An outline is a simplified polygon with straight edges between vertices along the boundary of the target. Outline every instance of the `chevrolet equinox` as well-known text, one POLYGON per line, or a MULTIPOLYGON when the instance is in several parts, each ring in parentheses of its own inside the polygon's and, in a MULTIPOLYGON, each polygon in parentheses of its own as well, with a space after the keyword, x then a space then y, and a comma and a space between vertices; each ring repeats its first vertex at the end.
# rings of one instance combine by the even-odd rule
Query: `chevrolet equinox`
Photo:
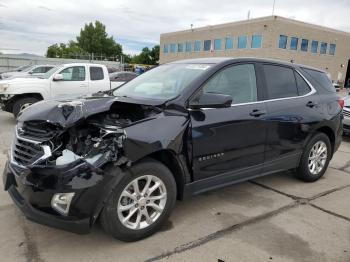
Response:
POLYGON ((155 233, 169 217, 177 199, 258 177, 282 171, 293 170, 296 176, 306 182, 316 181, 323 176, 334 153, 341 143, 343 100, 340 100, 325 72, 305 66, 270 60, 245 58, 205 58, 180 61, 162 65, 149 71, 109 93, 69 100, 53 100, 39 102, 21 112, 15 131, 15 137, 3 175, 4 186, 16 204, 28 219, 44 224, 78 233, 87 233, 98 218, 106 232, 123 241, 135 241, 155 233))

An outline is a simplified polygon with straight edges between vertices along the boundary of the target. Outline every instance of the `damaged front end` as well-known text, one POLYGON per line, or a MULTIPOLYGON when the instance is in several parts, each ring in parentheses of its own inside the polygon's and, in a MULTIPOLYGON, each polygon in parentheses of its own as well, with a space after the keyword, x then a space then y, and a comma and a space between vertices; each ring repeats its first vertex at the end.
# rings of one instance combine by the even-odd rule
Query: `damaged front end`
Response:
POLYGON ((5 169, 3 178, 5 188, 28 218, 44 224, 80 233, 88 232, 98 215, 110 191, 120 178, 117 173, 131 164, 131 160, 125 156, 124 145, 128 135, 124 128, 154 117, 162 111, 153 106, 115 102, 111 103, 107 98, 99 109, 90 104, 81 101, 69 102, 57 102, 48 110, 27 112, 32 108, 25 110, 16 127, 15 138, 10 155, 10 159, 5 169))

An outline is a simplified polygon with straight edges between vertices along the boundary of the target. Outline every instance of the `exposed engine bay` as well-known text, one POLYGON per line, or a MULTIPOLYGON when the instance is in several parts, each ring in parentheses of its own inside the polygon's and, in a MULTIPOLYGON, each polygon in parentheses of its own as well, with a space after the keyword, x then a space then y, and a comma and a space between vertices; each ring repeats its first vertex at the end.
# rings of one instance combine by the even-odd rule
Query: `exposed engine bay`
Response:
MULTIPOLYGON (((116 102, 111 105, 110 111, 95 114, 80 120, 72 126, 67 128, 55 123, 39 120, 19 122, 17 128, 17 139, 12 152, 14 160, 23 166, 38 165, 65 165, 81 159, 97 167, 102 165, 107 162, 113 161, 119 165, 129 162, 123 155, 123 141, 127 138, 127 134, 124 128, 142 120, 159 114, 161 111, 158 107, 135 104, 116 102), (30 140, 37 141, 41 143, 30 144, 30 140)), ((72 107, 79 106, 70 104, 60 104, 59 107, 66 118, 73 112, 72 107)))

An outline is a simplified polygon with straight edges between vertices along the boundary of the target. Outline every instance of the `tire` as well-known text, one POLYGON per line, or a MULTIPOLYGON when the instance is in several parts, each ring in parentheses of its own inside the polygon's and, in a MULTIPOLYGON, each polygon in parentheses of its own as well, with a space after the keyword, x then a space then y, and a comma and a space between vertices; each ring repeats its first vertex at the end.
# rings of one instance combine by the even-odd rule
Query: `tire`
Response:
POLYGON ((13 106, 13 110, 12 111, 15 118, 17 118, 21 111, 24 110, 24 106, 28 105, 28 106, 33 104, 41 100, 38 99, 33 97, 27 97, 25 98, 20 98, 14 102, 13 106))
MULTIPOLYGON (((164 222, 168 219, 176 201, 176 183, 172 174, 168 168, 159 162, 154 160, 148 159, 137 164, 122 174, 124 176, 114 189, 107 201, 102 211, 100 218, 101 224, 105 231, 117 239, 128 242, 135 241, 145 238, 153 234, 159 230, 164 222), (135 196, 133 181, 138 180, 139 191, 143 191, 146 186, 148 179, 151 179, 150 185, 149 189, 154 188, 156 182, 160 185, 158 189, 148 195, 141 192, 142 197, 138 200, 135 196), (154 204, 163 208, 162 211, 157 211, 150 205, 154 204), (153 217, 154 221, 146 221, 146 217, 142 212, 146 211, 150 219, 153 217), (122 220, 127 218, 136 208, 136 210, 131 216, 128 221, 123 224, 122 220), (123 207, 133 206, 126 211, 121 211, 123 207), (158 196, 162 200, 147 200, 158 196), (126 190, 131 194, 126 196, 126 190), (142 222, 137 223, 138 219, 142 222), (164 198, 164 192, 166 193, 164 198)), ((152 192, 149 190, 146 192, 152 192)))
POLYGON ((310 140, 304 149, 300 162, 299 166, 296 171, 297 177, 304 181, 309 182, 313 182, 317 180, 322 177, 327 169, 332 154, 332 150, 331 146, 330 141, 327 135, 323 133, 316 133, 310 140), (326 147, 326 155, 322 154, 318 157, 315 158, 319 160, 320 165, 316 164, 312 159, 316 159, 313 157, 316 147, 320 152, 322 151, 321 146, 322 148, 326 147), (323 158, 325 163, 322 164, 323 158), (314 164, 313 166, 312 161, 314 164))

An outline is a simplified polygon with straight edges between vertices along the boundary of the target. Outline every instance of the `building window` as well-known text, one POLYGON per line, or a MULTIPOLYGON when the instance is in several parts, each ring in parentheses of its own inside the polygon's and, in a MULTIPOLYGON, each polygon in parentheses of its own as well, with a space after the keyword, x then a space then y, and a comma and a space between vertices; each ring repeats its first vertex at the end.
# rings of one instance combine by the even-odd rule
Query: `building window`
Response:
POLYGON ((168 44, 164 44, 163 47, 163 53, 168 53, 169 52, 169 48, 168 44))
POLYGON ((183 52, 183 43, 178 43, 178 52, 183 52))
POLYGON ((233 38, 229 37, 226 37, 225 42, 225 48, 226 50, 231 49, 233 49, 233 38))
POLYGON ((296 37, 291 37, 290 48, 292 50, 297 50, 298 44, 298 38, 296 37))
POLYGON ((262 46, 262 35, 252 35, 251 48, 261 48, 262 46))
POLYGON ((187 52, 191 52, 192 50, 192 43, 190 42, 186 42, 185 47, 185 51, 187 52))
POLYGON ((327 43, 323 42, 321 42, 320 47, 320 54, 326 54, 327 52, 327 43))
POLYGON ((210 51, 211 47, 211 40, 204 40, 204 46, 203 50, 206 51, 210 51))
POLYGON ((286 49, 287 45, 287 41, 288 37, 284 35, 280 35, 279 42, 279 48, 286 49))
POLYGON ((247 47, 247 36, 239 36, 238 39, 238 49, 248 48, 247 47))
POLYGON ((312 54, 313 53, 317 53, 318 51, 318 41, 313 40, 312 42, 311 49, 312 54))
POLYGON ((195 52, 199 52, 201 49, 201 41, 198 40, 194 42, 194 50, 195 52))
POLYGON ((309 40, 305 39, 302 39, 301 44, 301 51, 307 52, 308 50, 308 44, 309 40))
POLYGON ((336 45, 337 44, 330 44, 329 53, 331 55, 335 55, 336 45))
POLYGON ((170 51, 171 53, 175 53, 176 51, 176 44, 170 44, 170 51))
POLYGON ((214 50, 222 50, 221 43, 221 39, 215 39, 214 42, 214 50))

